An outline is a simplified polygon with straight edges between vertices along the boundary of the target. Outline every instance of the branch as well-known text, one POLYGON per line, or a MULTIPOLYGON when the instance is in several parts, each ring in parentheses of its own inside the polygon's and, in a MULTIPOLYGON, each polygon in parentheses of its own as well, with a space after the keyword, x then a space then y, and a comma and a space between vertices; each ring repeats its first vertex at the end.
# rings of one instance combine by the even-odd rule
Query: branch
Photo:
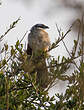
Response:
POLYGON ((11 29, 15 28, 15 26, 20 19, 19 17, 18 19, 11 24, 9 28, 8 30, 7 28, 7 30, 4 34, 0 36, 0 41, 2 41, 2 39, 4 36, 8 34, 8 33, 11 29))
MULTIPOLYGON (((59 35, 60 37, 61 35, 61 39, 60 39, 63 43, 66 50, 71 58, 73 57, 73 60, 75 57, 71 55, 64 41, 63 40, 66 35, 70 32, 72 28, 76 23, 77 22, 80 24, 78 33, 78 37, 77 42, 79 41, 80 31, 81 24, 80 19, 78 19, 74 21, 72 25, 71 25, 69 29, 65 34, 64 36, 60 34, 62 33, 61 32, 57 25, 56 23, 56 25, 59 35)), ((77 49, 78 43, 77 44, 75 47, 74 54, 75 55, 77 49)), ((79 71, 79 69, 76 63, 75 62, 74 60, 73 62, 73 63, 76 67, 78 69, 79 71)))

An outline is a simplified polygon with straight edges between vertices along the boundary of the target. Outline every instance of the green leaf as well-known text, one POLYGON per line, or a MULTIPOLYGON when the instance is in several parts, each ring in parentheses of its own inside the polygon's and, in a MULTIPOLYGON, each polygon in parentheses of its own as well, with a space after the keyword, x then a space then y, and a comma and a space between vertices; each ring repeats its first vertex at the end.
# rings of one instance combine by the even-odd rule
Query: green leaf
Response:
POLYGON ((3 59, 2 62, 3 67, 5 64, 7 64, 7 63, 6 59, 3 59))
POLYGON ((4 44, 5 50, 6 52, 8 49, 8 45, 6 44, 4 44))
POLYGON ((13 46, 11 46, 11 56, 15 55, 15 50, 13 46))
POLYGON ((15 46, 17 50, 20 48, 18 47, 20 43, 19 40, 17 41, 15 46))

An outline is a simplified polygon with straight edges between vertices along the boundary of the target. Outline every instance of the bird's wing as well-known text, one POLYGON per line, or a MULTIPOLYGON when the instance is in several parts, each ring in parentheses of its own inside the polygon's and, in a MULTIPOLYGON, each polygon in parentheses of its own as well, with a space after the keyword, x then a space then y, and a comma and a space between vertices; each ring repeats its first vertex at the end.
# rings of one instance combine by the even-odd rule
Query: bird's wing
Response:
POLYGON ((27 47, 27 51, 26 51, 28 55, 32 55, 32 50, 29 45, 28 43, 27 47))

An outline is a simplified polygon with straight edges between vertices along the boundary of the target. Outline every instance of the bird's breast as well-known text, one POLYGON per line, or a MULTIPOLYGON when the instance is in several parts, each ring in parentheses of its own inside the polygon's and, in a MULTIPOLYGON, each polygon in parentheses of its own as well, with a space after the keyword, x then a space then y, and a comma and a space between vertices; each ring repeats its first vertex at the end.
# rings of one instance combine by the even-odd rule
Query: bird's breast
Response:
POLYGON ((31 32, 30 33, 28 37, 28 42, 33 51, 43 50, 43 51, 47 50, 50 44, 50 40, 48 34, 48 33, 41 29, 31 32))

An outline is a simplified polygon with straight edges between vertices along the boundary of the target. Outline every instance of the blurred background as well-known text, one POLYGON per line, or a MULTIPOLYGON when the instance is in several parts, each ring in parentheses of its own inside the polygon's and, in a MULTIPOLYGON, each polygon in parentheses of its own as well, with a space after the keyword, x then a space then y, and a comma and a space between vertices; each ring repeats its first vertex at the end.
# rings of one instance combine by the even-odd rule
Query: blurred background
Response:
MULTIPOLYGON (((31 28, 34 24, 41 23, 48 25, 50 28, 50 29, 46 31, 48 32, 51 40, 51 44, 56 41, 56 40, 59 36, 58 31, 57 33, 56 23, 60 29, 61 27, 62 32, 66 32, 74 21, 79 18, 81 19, 82 16, 84 11, 84 0, 3 0, 1 1, 0 10, 0 35, 2 35, 9 27, 11 23, 20 17, 21 17, 21 19, 14 29, 9 32, 9 34, 7 34, 1 43, 0 48, 2 47, 5 42, 6 42, 10 45, 14 45, 19 38, 19 40, 22 38, 26 31, 28 31, 29 34, 30 27, 31 28)), ((68 49, 71 50, 72 50, 73 44, 73 40, 76 39, 77 39, 77 26, 75 26, 73 30, 72 30, 70 34, 68 34, 64 40, 65 44, 66 44, 68 49)), ((56 49, 51 52, 51 55, 54 55, 56 58, 58 55, 63 56, 68 56, 68 54, 65 49, 62 43, 60 43, 60 46, 56 48, 56 49)), ((67 83, 59 81, 60 83, 57 84, 55 88, 50 90, 50 96, 54 94, 55 92, 59 92, 61 93, 65 91, 67 83)), ((23 42, 24 45, 27 44, 27 34, 24 39, 23 42)))

